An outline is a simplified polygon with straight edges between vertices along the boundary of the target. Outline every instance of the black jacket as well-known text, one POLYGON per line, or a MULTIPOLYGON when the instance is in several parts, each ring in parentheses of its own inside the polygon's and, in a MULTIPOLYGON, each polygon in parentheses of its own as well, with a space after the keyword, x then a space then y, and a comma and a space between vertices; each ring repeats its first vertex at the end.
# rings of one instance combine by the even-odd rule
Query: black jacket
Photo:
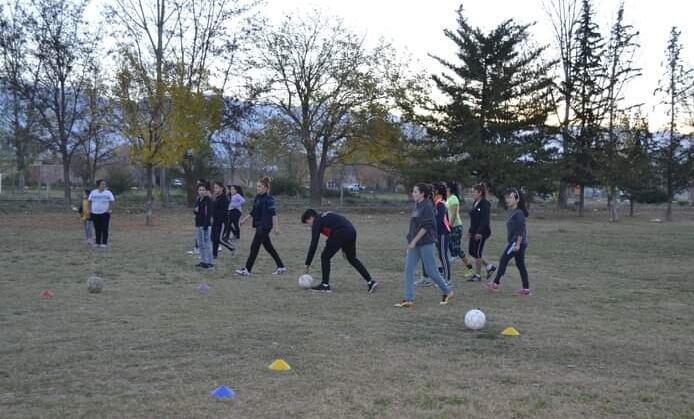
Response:
POLYGON ((253 227, 265 230, 268 230, 272 229, 273 223, 272 219, 276 214, 276 210, 274 198, 266 193, 255 195, 251 216, 253 219, 253 227))
POLYGON ((308 253, 306 259, 305 265, 311 265, 318 245, 320 234, 322 234, 329 238, 347 233, 348 235, 354 233, 355 229, 351 222, 345 217, 339 214, 331 212, 326 212, 318 215, 318 217, 313 221, 312 228, 312 235, 308 253))
POLYGON ((203 198, 199 198, 197 205, 198 210, 195 217, 196 227, 208 228, 211 224, 212 212, 212 201, 208 196, 203 198))
POLYGON ((214 225, 219 226, 223 224, 226 218, 227 210, 229 203, 227 196, 223 194, 214 199, 212 214, 213 221, 214 225))
POLYGON ((488 200, 482 198, 477 204, 473 206, 469 212, 470 220, 470 225, 469 232, 471 235, 480 234, 487 239, 491 235, 490 220, 490 212, 491 206, 488 200))

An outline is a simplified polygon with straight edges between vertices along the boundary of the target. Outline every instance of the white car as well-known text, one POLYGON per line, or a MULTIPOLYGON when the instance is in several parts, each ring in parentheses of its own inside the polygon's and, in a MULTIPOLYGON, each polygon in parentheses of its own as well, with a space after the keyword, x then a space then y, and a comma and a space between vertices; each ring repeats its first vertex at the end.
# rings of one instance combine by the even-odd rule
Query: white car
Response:
POLYGON ((346 185, 346 189, 351 192, 360 192, 365 190, 365 187, 362 185, 356 183, 352 184, 346 185))

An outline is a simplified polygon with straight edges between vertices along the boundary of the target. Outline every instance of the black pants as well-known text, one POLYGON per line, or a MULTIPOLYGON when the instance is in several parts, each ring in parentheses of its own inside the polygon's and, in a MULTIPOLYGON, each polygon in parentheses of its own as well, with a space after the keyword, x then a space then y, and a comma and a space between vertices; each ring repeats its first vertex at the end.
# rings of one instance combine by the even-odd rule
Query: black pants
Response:
POLYGON ((274 260, 278 268, 285 267, 279 255, 273 246, 270 237, 271 229, 264 229, 257 226, 253 240, 251 244, 250 253, 246 262, 246 269, 250 272, 256 260, 261 244, 274 260))
POLYGON ((342 231, 333 231, 327 240, 321 255, 322 283, 327 284, 329 283, 331 264, 332 257, 341 249, 347 260, 359 273, 367 282, 371 280, 370 274, 361 262, 356 255, 356 230, 351 229, 342 231))
POLYGON ((110 213, 107 212, 102 214, 92 214, 92 220, 94 225, 95 233, 95 244, 99 245, 100 244, 106 245, 108 242, 108 234, 110 219, 110 213))
POLYGON ((226 226, 223 237, 225 241, 228 241, 232 233, 235 239, 240 239, 240 230, 239 221, 242 214, 239 209, 233 209, 229 211, 228 210, 226 226))
POLYGON ((233 252, 235 250, 233 246, 224 240, 222 240, 222 233, 224 229, 224 223, 213 223, 212 228, 212 246, 213 258, 217 259, 218 251, 220 244, 228 249, 233 252))
POLYGON ((507 266, 511 259, 515 259, 516 265, 520 274, 522 282, 522 287, 525 289, 529 289, 529 282, 527 270, 525 264, 525 255, 527 244, 522 244, 519 251, 515 252, 510 250, 513 243, 509 243, 504 249, 504 252, 501 256, 498 269, 494 281, 497 285, 505 273, 507 266))

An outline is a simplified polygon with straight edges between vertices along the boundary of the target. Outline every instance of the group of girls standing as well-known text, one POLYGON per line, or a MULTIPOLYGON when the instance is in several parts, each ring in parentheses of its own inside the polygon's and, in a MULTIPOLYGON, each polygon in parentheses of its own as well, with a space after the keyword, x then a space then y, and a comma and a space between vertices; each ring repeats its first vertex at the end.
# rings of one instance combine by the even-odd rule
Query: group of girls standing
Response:
POLYGON ((242 189, 239 185, 229 185, 225 187, 223 183, 218 181, 213 182, 211 189, 209 183, 202 179, 197 182, 197 195, 194 208, 196 231, 196 246, 199 250, 201 262, 197 266, 203 268, 212 268, 218 256, 220 247, 228 249, 233 257, 235 253, 235 247, 233 243, 239 240, 240 236, 239 220, 242 206, 245 201, 242 189))
MULTIPOLYGON (((413 294, 415 286, 427 286, 428 282, 436 284, 442 292, 441 305, 447 304, 453 296, 450 280, 450 261, 460 258, 470 271, 473 267, 461 247, 463 228, 459 213, 460 201, 459 186, 453 182, 447 185, 441 181, 432 185, 421 183, 414 186, 412 194, 415 204, 411 217, 407 239, 408 245, 405 266, 405 295, 403 300, 394 306, 401 308, 405 308, 414 306, 413 294), (415 283, 415 270, 421 259, 424 279, 415 283), (440 267, 436 267, 435 247, 440 267), (448 254, 449 250, 453 258, 449 259, 448 254)), ((499 269, 484 259, 483 252, 485 243, 491 235, 490 220, 491 205, 486 198, 488 188, 483 184, 475 184, 472 189, 473 203, 469 212, 470 220, 468 247, 470 257, 474 259, 474 273, 469 277, 469 281, 481 281, 481 271, 484 264, 488 281, 496 270, 495 279, 485 284, 490 290, 497 290, 510 260, 514 258, 522 280, 521 296, 530 294, 527 270, 525 266, 525 251, 527 247, 527 230, 525 222, 528 212, 524 196, 516 189, 510 190, 505 197, 507 206, 511 209, 506 223, 508 242, 500 259, 499 269)))

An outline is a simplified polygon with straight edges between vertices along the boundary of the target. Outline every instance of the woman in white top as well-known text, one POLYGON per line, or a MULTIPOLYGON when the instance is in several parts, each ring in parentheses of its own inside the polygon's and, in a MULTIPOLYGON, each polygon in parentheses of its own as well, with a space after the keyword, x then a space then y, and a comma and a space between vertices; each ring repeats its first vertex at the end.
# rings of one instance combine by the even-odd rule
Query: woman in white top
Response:
POLYGON ((110 191, 106 189, 106 184, 105 180, 101 179, 96 182, 97 188, 90 193, 88 199, 91 204, 91 209, 92 219, 95 230, 95 246, 101 248, 106 248, 108 241, 108 234, 112 204, 115 200, 114 196, 110 191))

